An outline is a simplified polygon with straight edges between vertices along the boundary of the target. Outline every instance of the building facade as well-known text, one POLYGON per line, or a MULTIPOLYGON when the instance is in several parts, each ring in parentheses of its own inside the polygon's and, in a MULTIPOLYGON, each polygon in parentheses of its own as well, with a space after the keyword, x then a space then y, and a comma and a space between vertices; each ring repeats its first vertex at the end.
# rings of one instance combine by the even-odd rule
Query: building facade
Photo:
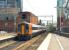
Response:
POLYGON ((16 22, 16 18, 19 11, 20 13, 21 7, 21 0, 0 0, 0 31, 15 32, 13 31, 15 31, 15 27, 14 23, 16 22))

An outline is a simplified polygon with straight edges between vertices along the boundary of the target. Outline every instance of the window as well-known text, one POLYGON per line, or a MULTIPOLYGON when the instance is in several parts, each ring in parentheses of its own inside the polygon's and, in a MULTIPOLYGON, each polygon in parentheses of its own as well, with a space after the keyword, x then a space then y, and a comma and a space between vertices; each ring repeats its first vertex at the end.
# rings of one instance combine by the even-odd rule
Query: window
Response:
POLYGON ((14 9, 15 6, 19 8, 20 8, 20 4, 21 6, 20 1, 22 0, 0 0, 0 8, 8 7, 9 8, 13 7, 14 9))
POLYGON ((16 0, 17 4, 17 7, 20 8, 21 6, 21 0, 16 0))
POLYGON ((40 28, 36 27, 32 27, 32 30, 38 30, 40 28))
POLYGON ((26 18, 26 14, 22 14, 22 19, 25 19, 26 18))
POLYGON ((6 4, 6 0, 0 0, 0 8, 5 8, 6 4))
POLYGON ((15 5, 15 0, 7 0, 7 7, 11 8, 12 6, 14 9, 15 5))
POLYGON ((27 24, 25 24, 25 32, 28 32, 29 30, 29 25, 27 24))
POLYGON ((64 27, 60 30, 63 32, 69 33, 69 28, 65 27, 64 27))

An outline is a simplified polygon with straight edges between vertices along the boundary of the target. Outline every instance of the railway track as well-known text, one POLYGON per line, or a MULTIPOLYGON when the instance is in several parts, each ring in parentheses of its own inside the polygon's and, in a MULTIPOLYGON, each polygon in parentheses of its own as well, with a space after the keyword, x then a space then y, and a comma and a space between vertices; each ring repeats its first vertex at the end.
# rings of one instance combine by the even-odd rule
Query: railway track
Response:
POLYGON ((37 40, 41 39, 40 41, 41 41, 40 44, 42 41, 41 42, 42 38, 41 40, 42 35, 43 37, 44 35, 43 40, 45 36, 46 37, 47 36, 46 32, 44 33, 39 35, 26 42, 23 44, 22 44, 12 50, 25 50, 29 48, 27 47, 29 47, 33 44, 37 42, 35 41, 39 41, 37 40))
POLYGON ((24 50, 36 41, 42 36, 40 34, 39 36, 35 37, 28 41, 23 44, 22 44, 17 47, 11 50, 24 50))
MULTIPOLYGON (((12 49, 17 47, 23 43, 26 43, 24 41, 18 42, 20 41, 18 41, 14 42, 14 43, 2 48, 0 48, 0 50, 12 50, 12 49)), ((4 43, 4 45, 5 45, 5 44, 4 43)))
POLYGON ((0 45, 0 49, 7 46, 12 44, 16 42, 17 41, 9 40, 11 41, 1 42, 0 45))
POLYGON ((46 35, 42 35, 45 33, 39 35, 35 37, 34 37, 31 39, 27 41, 17 41, 14 43, 5 47, 1 48, 0 50, 25 50, 26 49, 34 43, 43 36, 44 36, 46 35))
POLYGON ((40 38, 38 39, 40 40, 38 40, 27 48, 24 50, 37 50, 37 49, 41 44, 43 42, 47 35, 47 33, 43 33, 45 34, 42 34, 40 38))
MULTIPOLYGON (((41 35, 37 36, 28 41, 16 41, 16 42, 14 42, 13 44, 11 44, 2 48, 0 48, 0 50, 20 50, 21 48, 24 49, 30 46, 28 46, 35 42, 37 39, 39 39, 39 38, 41 35), (24 47, 25 46, 25 47, 24 47), (22 47, 23 47, 23 48, 22 47)), ((4 45, 5 45, 5 44, 4 45)))

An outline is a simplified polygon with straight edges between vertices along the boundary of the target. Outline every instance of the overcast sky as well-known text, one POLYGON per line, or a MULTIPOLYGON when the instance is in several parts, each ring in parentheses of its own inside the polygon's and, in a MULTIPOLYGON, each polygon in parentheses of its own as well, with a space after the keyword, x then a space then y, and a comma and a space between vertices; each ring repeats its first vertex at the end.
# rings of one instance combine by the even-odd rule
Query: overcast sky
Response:
MULTIPOLYGON (((48 16, 50 17, 39 17, 43 19, 41 20, 52 20, 52 17, 51 19, 50 15, 52 15, 55 23, 57 21, 56 17, 57 19, 57 15, 56 8, 55 8, 57 4, 57 0, 23 0, 23 11, 28 11, 33 13, 37 16, 48 16)), ((47 21, 42 21, 45 22, 47 21)))

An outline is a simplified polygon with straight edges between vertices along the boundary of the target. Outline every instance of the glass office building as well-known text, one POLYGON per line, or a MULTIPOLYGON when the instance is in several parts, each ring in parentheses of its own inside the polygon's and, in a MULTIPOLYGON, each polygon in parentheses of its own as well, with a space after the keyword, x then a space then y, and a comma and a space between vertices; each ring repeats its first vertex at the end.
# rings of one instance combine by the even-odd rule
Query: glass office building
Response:
POLYGON ((61 24, 60 25, 61 19, 63 16, 64 18, 63 13, 63 8, 64 0, 57 0, 57 29, 60 30, 61 24))
POLYGON ((18 7, 20 7, 21 0, 0 0, 0 8, 10 7, 14 7, 13 8, 17 6, 18 7))
POLYGON ((57 0, 57 26, 58 30, 63 31, 61 30, 65 30, 67 33, 69 30, 69 0, 57 0))

